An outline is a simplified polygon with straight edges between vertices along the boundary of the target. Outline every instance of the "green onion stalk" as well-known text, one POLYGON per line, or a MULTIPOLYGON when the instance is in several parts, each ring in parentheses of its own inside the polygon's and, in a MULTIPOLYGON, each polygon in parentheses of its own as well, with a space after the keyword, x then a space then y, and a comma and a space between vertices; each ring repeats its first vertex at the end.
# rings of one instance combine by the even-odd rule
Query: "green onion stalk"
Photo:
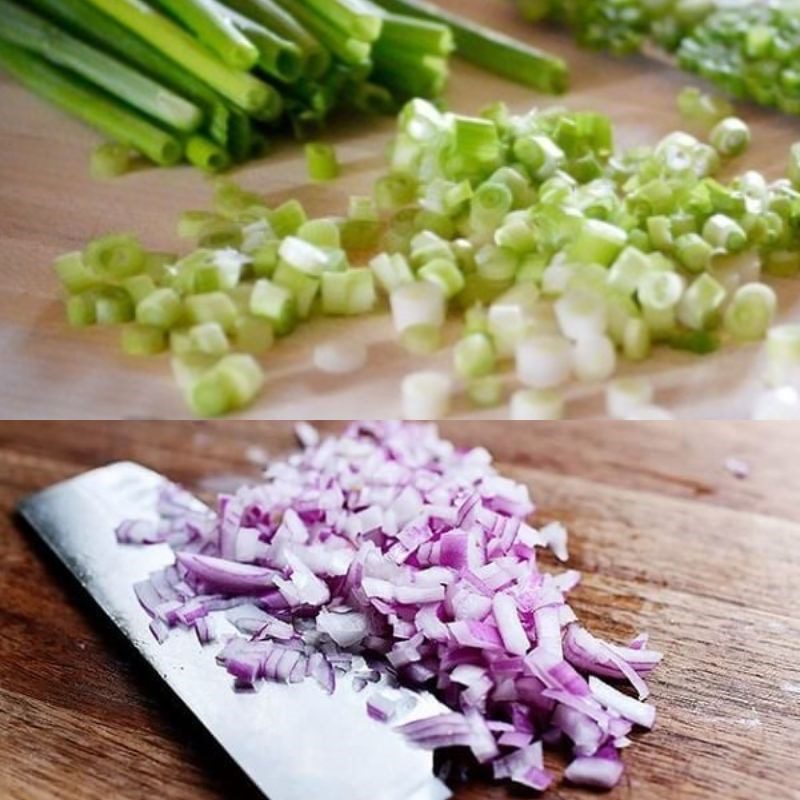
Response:
POLYGON ((27 51, 0 39, 0 64, 33 92, 101 131, 113 140, 126 144, 150 158, 155 163, 166 166, 176 164, 183 156, 183 148, 178 138, 137 115, 126 106, 99 91, 89 84, 54 66, 27 51))

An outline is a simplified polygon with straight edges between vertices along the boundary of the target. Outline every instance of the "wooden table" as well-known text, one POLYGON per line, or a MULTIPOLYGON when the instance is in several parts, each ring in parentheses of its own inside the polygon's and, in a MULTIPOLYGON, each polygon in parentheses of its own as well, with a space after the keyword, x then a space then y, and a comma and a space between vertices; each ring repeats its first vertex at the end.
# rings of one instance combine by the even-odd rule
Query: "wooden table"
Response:
MULTIPOLYGON (((0 75, 0 319, 3 379, 0 383, 0 416, 8 418, 184 418, 188 413, 171 377, 166 357, 139 361, 120 353, 117 331, 68 329, 50 263, 57 254, 82 247, 89 238, 115 230, 135 230, 152 249, 176 250, 175 220, 181 210, 208 207, 211 191, 201 173, 188 169, 141 171, 112 182, 94 183, 88 176, 88 157, 97 137, 0 75)), ((400 413, 398 385, 402 376, 426 364, 448 370, 451 358, 449 347, 427 361, 408 355, 397 345, 386 313, 358 321, 317 321, 270 352, 265 360, 268 387, 259 402, 244 416, 273 419, 310 418, 397 417, 400 413), (325 338, 362 337, 370 346, 369 369, 345 381, 318 373, 311 364, 312 348, 325 338)), ((573 91, 562 99, 544 97, 457 61, 448 99, 453 109, 472 114, 488 103, 502 98, 518 111, 553 102, 608 112, 618 124, 620 144, 649 143, 682 125, 674 106, 677 93, 691 79, 663 65, 643 59, 619 61, 578 50, 562 35, 534 30, 516 17, 510 3, 499 0, 448 0, 444 4, 567 56, 572 67, 573 91)), ((247 187, 265 194, 270 205, 297 196, 313 214, 342 213, 349 194, 369 192, 373 181, 384 169, 384 153, 395 123, 390 120, 355 120, 330 132, 345 166, 345 178, 325 187, 308 185, 301 147, 283 143, 272 156, 242 169, 234 177, 247 187)), ((633 371, 653 376, 660 400, 684 417, 750 417, 761 373, 757 346, 721 352, 710 359, 665 352, 633 371)), ((746 107, 742 112, 753 125, 756 143, 739 168, 757 167, 777 178, 785 169, 788 147, 800 134, 799 120, 746 107)), ((573 386, 568 393, 570 416, 594 416, 603 413, 602 391, 597 387, 573 386)), ((780 286, 782 319, 797 318, 800 311, 800 280, 780 286)), ((461 399, 453 416, 507 417, 507 408, 477 414, 461 399)))
MULTIPOLYGON (((495 453, 502 470, 529 485, 544 520, 559 518, 569 526, 572 564, 585 575, 572 600, 577 613, 596 633, 621 640, 643 630, 667 656, 650 681, 659 716, 654 732, 639 736, 626 755, 626 779, 608 800, 794 800, 800 797, 800 628, 797 612, 800 602, 800 479, 794 466, 800 446, 800 426, 788 424, 593 424, 577 422, 568 425, 448 424, 442 431, 462 445, 485 445, 495 453), (737 480, 724 465, 733 455, 749 465, 749 477, 737 480)), ((26 493, 117 458, 139 460, 198 491, 230 484, 233 477, 256 475, 255 457, 267 453, 274 457, 292 447, 292 427, 278 423, 0 424, 0 794, 4 800, 93 800, 153 798, 203 800, 258 797, 212 743, 206 739, 32 535, 8 516, 26 493)), ((516 797, 504 788, 479 785, 459 790, 458 800, 516 797)), ((547 798, 587 798, 590 794, 559 786, 547 798)))

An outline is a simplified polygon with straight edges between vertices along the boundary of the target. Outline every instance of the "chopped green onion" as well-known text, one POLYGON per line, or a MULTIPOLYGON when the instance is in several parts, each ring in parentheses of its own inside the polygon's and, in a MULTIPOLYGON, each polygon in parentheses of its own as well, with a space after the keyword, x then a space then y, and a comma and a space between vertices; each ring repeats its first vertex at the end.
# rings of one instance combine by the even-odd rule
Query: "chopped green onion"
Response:
POLYGON ((274 283, 288 290, 294 298, 296 306, 296 312, 300 319, 307 319, 311 312, 312 306, 318 294, 320 282, 318 278, 312 276, 284 262, 280 262, 272 277, 274 283))
POLYGON ((273 283, 265 278, 255 281, 250 298, 249 310, 252 314, 270 321, 277 336, 283 336, 295 329, 297 318, 297 309, 294 297, 288 289, 273 283))
POLYGON ((230 348, 230 344, 224 330, 218 322, 213 321, 194 325, 188 331, 190 345, 193 351, 209 355, 220 356, 228 352, 230 348))
POLYGON ((364 252, 374 250, 379 242, 382 228, 381 223, 376 220, 366 220, 348 219, 343 221, 341 229, 341 235, 342 247, 348 251, 359 251, 364 252))
POLYGON ((394 289, 390 296, 391 309, 395 330, 401 334, 410 328, 418 326, 429 326, 439 329, 444 325, 446 308, 445 296, 440 286, 429 282, 416 282, 402 285, 394 289))
POLYGON ((180 238, 187 239, 200 239, 208 228, 210 224, 225 222, 224 218, 213 212, 198 210, 190 210, 181 213, 178 220, 177 233, 180 238))
POLYGON ((533 174, 537 179, 544 180, 551 177, 564 166, 566 159, 564 151, 549 137, 542 135, 532 135, 525 137, 519 137, 514 144, 514 154, 533 174))
POLYGON ((235 326, 238 315, 238 311, 232 299, 226 294, 222 292, 211 292, 187 297, 184 302, 187 321, 194 325, 210 322, 217 322, 226 333, 231 333, 235 330, 235 326))
MULTIPOLYGON (((709 268, 714 252, 714 246, 697 233, 687 233, 678 237, 675 243, 675 254, 680 263, 689 271, 694 273, 701 272, 709 268)), ((716 239, 716 232, 710 232, 716 239)))
POLYGON ((607 317, 606 307, 602 297, 590 291, 578 289, 570 289, 553 305, 561 333, 567 338, 575 341, 588 336, 602 335, 606 331, 607 317))
POLYGON ((712 130, 709 136, 710 143, 723 158, 731 158, 742 154, 749 147, 751 140, 750 130, 746 123, 737 117, 729 117, 720 121, 712 130))
POLYGON ((715 214, 707 220, 703 228, 703 237, 712 247, 730 252, 737 252, 743 249, 747 244, 747 235, 736 221, 723 214, 715 214))
POLYGON ((513 202, 512 192, 503 184, 487 182, 481 185, 475 192, 471 200, 470 211, 470 221, 472 228, 476 231, 494 231, 510 210, 513 202))
POLYGON ((134 320, 134 308, 130 297, 126 291, 119 287, 107 286, 99 290, 95 296, 95 320, 98 325, 114 325, 134 320))
POLYGON ((256 397, 264 382, 263 371, 253 357, 246 354, 229 354, 202 374, 199 378, 191 383, 188 392, 188 398, 191 408, 200 416, 218 416, 245 407, 256 397))
POLYGON ((477 274, 486 280, 501 284, 510 284, 515 276, 519 263, 519 256, 512 250, 491 244, 487 244, 476 253, 475 260, 477 274))
POLYGON ((411 266, 417 269, 430 261, 437 259, 452 259, 453 255, 451 244, 432 231, 422 231, 414 236, 410 242, 410 260, 411 266))
POLYGON ((71 326, 80 327, 94 325, 97 320, 95 308, 95 292, 90 290, 71 295, 68 299, 66 305, 66 314, 68 322, 71 326))
POLYGON ((335 219, 328 218, 312 219, 301 225, 297 232, 297 237, 315 246, 322 248, 330 248, 337 249, 341 247, 341 240, 340 229, 335 219))
POLYGON ((274 273, 279 261, 278 252, 281 244, 280 240, 276 239, 266 242, 257 248, 251 253, 253 270, 257 277, 271 277, 274 273))
POLYGON ((606 335, 591 335, 581 338, 572 344, 572 365, 575 375, 579 380, 588 382, 606 380, 612 376, 616 369, 616 351, 613 343, 606 335))
POLYGON ((474 332, 468 334, 457 343, 454 350, 454 367, 456 374, 465 379, 473 379, 488 375, 494 371, 496 362, 494 347, 490 337, 484 333, 474 332))
POLYGON ((289 236, 283 240, 278 252, 281 264, 287 265, 307 275, 319 278, 329 265, 329 257, 323 249, 295 236, 289 236))
POLYGON ((402 254, 396 253, 391 255, 387 253, 381 253, 369 262, 369 266, 373 273, 378 285, 387 295, 391 295, 394 290, 401 286, 414 282, 414 277, 407 259, 402 254))
POLYGON ((241 226, 230 220, 221 218, 211 221, 203 227, 198 238, 198 243, 201 247, 211 249, 228 248, 237 248, 241 246, 242 240, 242 231, 241 226))
POLYGON ((465 282, 462 273, 451 259, 443 258, 438 258, 429 261, 419 269, 418 275, 421 280, 436 284, 441 288, 445 295, 446 299, 452 298, 464 288, 465 282))
POLYGON ((272 325, 269 321, 250 315, 242 315, 236 321, 234 335, 234 344, 239 351, 255 355, 261 355, 272 347, 275 336, 272 325))
POLYGON ((540 313, 543 306, 539 302, 539 290, 533 285, 519 284, 509 289, 493 300, 486 314, 481 313, 481 318, 485 317, 486 331, 490 332, 498 358, 512 358, 520 341, 527 333, 543 333, 558 332, 554 316, 551 311, 552 330, 537 328, 536 323, 540 321, 540 313))
POLYGON ((280 238, 291 235, 296 234, 300 227, 309 220, 304 209, 298 200, 289 200, 272 211, 269 216, 269 223, 276 236, 280 238))
POLYGON ((621 345, 624 356, 629 360, 634 361, 640 361, 645 359, 650 354, 651 348, 651 331, 647 323, 641 318, 633 317, 626 320, 624 326, 621 345))
POLYGON ((774 290, 765 284, 759 283, 749 283, 737 288, 724 314, 724 323, 726 331, 738 341, 754 341, 764 338, 773 322, 777 304, 777 300, 774 290))
POLYGON ((572 262, 588 264, 596 263, 605 266, 611 265, 625 247, 628 237, 626 232, 618 227, 600 220, 588 219, 580 228, 576 238, 566 247, 566 255, 572 262))
POLYGON ((158 288, 155 281, 149 274, 144 273, 127 278, 122 281, 122 285, 136 306, 146 297, 156 291, 158 288))
MULTIPOLYGON (((175 326, 181 320, 183 308, 180 297, 176 291, 170 288, 160 288, 146 295, 136 306, 136 321, 140 324, 167 330, 175 326)), ((188 298, 187 303, 187 309, 190 302, 201 298, 188 298)))
POLYGON ((620 253, 611 266, 608 273, 607 282, 609 287, 627 294, 635 293, 643 277, 652 267, 651 257, 636 248, 628 246, 620 253))
POLYGON ((393 211, 413 203, 416 198, 417 190, 417 184, 410 176, 402 175, 389 175, 381 178, 376 182, 374 189, 375 198, 378 208, 385 211, 393 211))
POLYGON ((666 216, 660 215, 647 218, 647 232, 652 245, 657 249, 663 251, 670 251, 674 243, 672 226, 670 218, 666 216))
POLYGON ((526 337, 519 341, 516 350, 516 371, 520 382, 527 386, 539 389, 544 389, 560 386, 568 381, 572 372, 572 359, 570 342, 566 338, 555 335, 535 335, 526 337))
POLYGON ((374 308, 376 298, 373 275, 369 269, 348 269, 343 272, 324 272, 321 281, 321 301, 323 313, 331 315, 356 315, 368 313, 374 308))
POLYGON ((65 289, 71 294, 79 294, 95 287, 99 284, 98 278, 93 273, 85 264, 82 252, 71 252, 58 257, 54 263, 54 269, 65 289))
POLYGON ((675 329, 677 307, 683 294, 686 284, 683 278, 675 272, 649 272, 642 278, 637 291, 637 296, 641 305, 644 319, 655 340, 669 335, 675 329))
POLYGON ((163 329, 144 325, 134 324, 122 328, 121 347, 126 354, 136 356, 151 356, 164 352, 167 348, 166 334, 163 329))
POLYGON ((512 251, 521 256, 528 254, 535 250, 537 243, 536 232, 530 224, 521 220, 512 220, 507 222, 495 232, 494 239, 495 243, 498 247, 512 251))
POLYGON ((375 201, 372 197, 354 195, 349 198, 348 218, 352 220, 374 222, 378 221, 379 217, 375 201))
POLYGON ((335 149, 332 145, 316 142, 305 145, 305 151, 308 173, 311 180, 321 182, 333 180, 340 175, 340 168, 335 149))
POLYGON ((687 288, 680 301, 678 308, 678 319, 686 327, 696 331, 701 331, 711 326, 718 317, 726 296, 726 292, 723 286, 708 273, 704 273, 696 278, 687 288))
POLYGON ((498 406, 503 402, 504 390, 503 379, 497 375, 487 375, 469 381, 466 388, 467 394, 472 404, 479 408, 492 408, 498 406))
POLYGON ((705 330, 692 330, 690 331, 679 331, 672 334, 667 340, 667 344, 672 348, 678 350, 682 350, 699 355, 704 355, 709 354, 715 351, 719 348, 720 344, 719 338, 714 334, 705 330))
POLYGON ((110 279, 122 279, 141 272, 145 266, 145 253, 135 236, 129 234, 113 234, 93 240, 87 247, 83 255, 86 266, 100 276, 110 279))

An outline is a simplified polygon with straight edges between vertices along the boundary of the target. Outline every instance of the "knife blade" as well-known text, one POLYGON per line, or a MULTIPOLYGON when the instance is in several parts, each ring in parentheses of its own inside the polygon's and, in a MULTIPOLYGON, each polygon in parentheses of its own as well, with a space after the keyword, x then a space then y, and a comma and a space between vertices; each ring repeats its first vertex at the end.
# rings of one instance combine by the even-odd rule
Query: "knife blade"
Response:
MULTIPOLYGON (((155 501, 163 476, 132 462, 119 462, 83 474, 29 496, 18 505, 20 513, 151 666, 258 787, 271 800, 304 800, 324 796, 328 800, 445 800, 451 793, 432 773, 432 754, 413 747, 387 725, 368 718, 366 704, 370 691, 357 692, 350 679, 338 679, 334 693, 328 696, 312 679, 295 684, 264 683, 257 692, 234 692, 229 675, 214 660, 219 647, 201 646, 191 631, 175 630, 160 646, 149 631, 149 618, 137 602, 132 585, 175 560, 167 544, 139 547, 119 546, 114 533, 118 524, 128 518, 155 518, 155 501)), ((433 716, 448 710, 428 693, 418 693, 415 707, 392 724, 433 716)))

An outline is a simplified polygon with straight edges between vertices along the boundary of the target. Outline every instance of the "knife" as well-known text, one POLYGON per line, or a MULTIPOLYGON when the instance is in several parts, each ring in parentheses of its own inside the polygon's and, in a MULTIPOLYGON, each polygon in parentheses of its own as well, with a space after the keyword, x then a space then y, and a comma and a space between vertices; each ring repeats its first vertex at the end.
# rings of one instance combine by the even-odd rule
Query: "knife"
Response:
MULTIPOLYGON (((118 545, 115 535, 116 526, 127 518, 155 518, 156 495, 165 478, 136 463, 119 462, 80 475, 23 499, 17 510, 158 674, 265 795, 272 800, 310 800, 321 796, 329 800, 443 800, 451 796, 448 788, 433 775, 432 754, 413 747, 389 725, 371 719, 366 712, 366 700, 380 683, 358 692, 348 676, 338 676, 334 693, 326 694, 313 679, 290 685, 265 682, 257 692, 235 692, 229 674, 214 661, 220 646, 201 646, 191 631, 174 630, 160 646, 149 631, 150 618, 138 604, 132 586, 153 571, 173 563, 174 554, 166 544, 139 547, 118 545)), ((414 708, 392 721, 392 725, 444 713, 447 709, 428 693, 417 693, 414 708)), ((216 622, 226 624, 223 615, 216 622)))

